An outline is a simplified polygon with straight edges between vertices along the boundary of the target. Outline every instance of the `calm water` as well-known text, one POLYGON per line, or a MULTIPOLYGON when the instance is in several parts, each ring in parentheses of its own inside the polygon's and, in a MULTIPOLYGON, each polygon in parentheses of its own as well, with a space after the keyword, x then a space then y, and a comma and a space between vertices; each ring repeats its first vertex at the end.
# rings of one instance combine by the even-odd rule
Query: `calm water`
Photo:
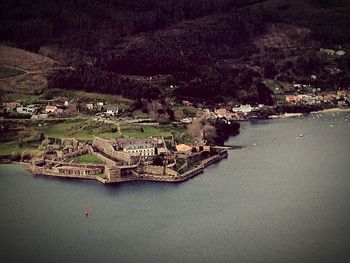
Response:
POLYGON ((239 136, 231 139, 229 143, 246 147, 230 152, 229 159, 211 167, 203 174, 181 184, 149 183, 131 183, 106 187, 96 182, 63 180, 30 175, 21 167, 13 165, 0 165, 0 262, 318 262, 350 262, 350 124, 350 116, 347 112, 334 115, 328 113, 319 119, 310 117, 284 120, 264 121, 255 124, 245 123, 239 136), (84 207, 90 208, 89 218, 83 216, 84 207))

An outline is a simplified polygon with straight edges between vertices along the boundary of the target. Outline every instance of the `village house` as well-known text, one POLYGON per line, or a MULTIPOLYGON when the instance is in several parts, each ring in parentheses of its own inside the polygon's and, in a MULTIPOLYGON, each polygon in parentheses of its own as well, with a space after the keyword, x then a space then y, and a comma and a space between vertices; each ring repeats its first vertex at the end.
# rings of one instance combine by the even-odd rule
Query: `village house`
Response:
POLYGON ((97 106, 104 106, 105 105, 104 102, 97 102, 97 106))
POLYGON ((40 106, 35 105, 31 104, 33 105, 21 106, 17 107, 16 110, 18 113, 23 114, 28 114, 32 115, 33 114, 40 109, 40 106))
POLYGON ((88 110, 92 110, 94 106, 93 103, 88 103, 85 105, 88 110))
POLYGON ((225 118, 229 120, 244 120, 244 116, 245 117, 243 112, 230 112, 228 111, 224 108, 218 108, 220 109, 215 109, 214 112, 215 113, 217 117, 221 118, 225 118))
POLYGON ((59 108, 57 106, 53 105, 48 105, 46 106, 45 107, 45 112, 50 113, 56 112, 55 111, 59 108))
POLYGON ((251 112, 253 111, 253 107, 249 104, 244 104, 246 105, 241 105, 238 107, 236 107, 232 108, 232 111, 235 112, 241 112, 246 114, 251 112))
POLYGON ((339 90, 341 91, 337 91, 336 95, 340 98, 345 98, 349 95, 348 94, 346 90, 339 90))
POLYGON ((116 106, 107 106, 107 108, 105 114, 111 116, 116 116, 118 114, 119 110, 120 109, 116 106))

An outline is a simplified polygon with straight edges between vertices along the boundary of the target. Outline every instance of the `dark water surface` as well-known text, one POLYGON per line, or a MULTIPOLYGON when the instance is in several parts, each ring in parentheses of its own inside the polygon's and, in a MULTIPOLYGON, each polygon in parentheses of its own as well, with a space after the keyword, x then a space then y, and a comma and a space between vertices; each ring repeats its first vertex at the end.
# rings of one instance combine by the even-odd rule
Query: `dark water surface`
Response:
POLYGON ((313 117, 245 123, 239 136, 231 139, 228 143, 247 147, 230 152, 229 159, 206 169, 205 173, 181 184, 152 183, 130 183, 108 187, 93 181, 73 181, 30 175, 19 165, 0 165, 0 262, 318 262, 350 262, 350 124, 349 113, 325 114, 320 118, 313 117), (90 214, 87 219, 83 214, 84 208, 89 208, 90 214))

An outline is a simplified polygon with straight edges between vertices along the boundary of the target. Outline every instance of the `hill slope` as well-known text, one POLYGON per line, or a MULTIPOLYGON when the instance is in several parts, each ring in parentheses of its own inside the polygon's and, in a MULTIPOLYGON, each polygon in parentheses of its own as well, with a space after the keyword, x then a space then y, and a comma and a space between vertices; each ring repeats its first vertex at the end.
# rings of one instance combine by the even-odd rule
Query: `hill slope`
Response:
POLYGON ((48 75, 49 86, 63 88, 83 89, 118 94, 133 98, 144 97, 167 96, 190 97, 194 99, 210 101, 219 101, 230 99, 251 102, 270 102, 269 89, 262 84, 264 79, 270 79, 287 82, 298 81, 308 82, 311 74, 315 74, 321 77, 314 84, 324 88, 349 87, 349 59, 347 55, 341 58, 327 58, 319 54, 319 48, 324 47, 348 50, 350 39, 350 2, 343 0, 330 1, 318 0, 300 0, 288 1, 284 0, 252 1, 230 0, 196 0, 192 1, 178 0, 163 1, 159 0, 105 1, 103 4, 96 0, 70 2, 64 1, 36 1, 35 6, 32 1, 26 2, 25 7, 16 6, 17 1, 13 0, 4 5, 2 10, 7 10, 2 19, 0 30, 3 40, 40 52, 72 67, 52 72, 48 75), (150 76, 160 74, 173 75, 167 86, 152 83, 138 82, 136 75, 150 76), (341 74, 329 75, 327 69, 339 68, 341 74), (169 83, 176 87, 169 91, 169 83), (29 30, 33 30, 33 34, 25 34, 29 30))

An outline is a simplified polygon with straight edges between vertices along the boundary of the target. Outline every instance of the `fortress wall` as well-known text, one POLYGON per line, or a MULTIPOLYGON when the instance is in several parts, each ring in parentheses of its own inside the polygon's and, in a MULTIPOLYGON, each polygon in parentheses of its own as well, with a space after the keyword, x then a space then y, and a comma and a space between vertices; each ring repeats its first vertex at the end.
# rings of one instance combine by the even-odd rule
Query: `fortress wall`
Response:
POLYGON ((120 151, 115 151, 111 144, 106 140, 96 137, 95 137, 93 141, 93 147, 94 147, 108 156, 114 159, 123 161, 129 163, 131 163, 132 159, 130 154, 120 151))

